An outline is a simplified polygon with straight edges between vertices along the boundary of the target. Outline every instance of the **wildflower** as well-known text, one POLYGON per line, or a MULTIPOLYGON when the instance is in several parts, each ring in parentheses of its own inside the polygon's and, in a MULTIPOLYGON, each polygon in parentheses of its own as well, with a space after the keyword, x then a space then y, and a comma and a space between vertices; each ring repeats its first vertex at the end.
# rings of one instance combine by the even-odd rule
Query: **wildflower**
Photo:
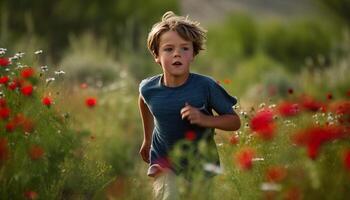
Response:
POLYGON ((235 134, 233 134, 231 135, 229 140, 230 144, 234 145, 238 143, 239 141, 239 137, 235 134))
POLYGON ((261 190, 264 191, 280 191, 282 187, 281 186, 281 185, 273 183, 267 182, 269 183, 262 183, 261 186, 261 190))
POLYGON ((293 136, 293 140, 295 144, 301 145, 306 147, 308 151, 308 157, 314 160, 318 155, 321 145, 327 142, 343 137, 345 132, 343 128, 339 126, 315 126, 317 127, 312 127, 298 133, 293 136))
POLYGON ((89 85, 85 83, 81 83, 80 86, 81 89, 86 89, 88 86, 89 85))
POLYGON ((17 81, 13 81, 8 85, 8 89, 13 90, 15 90, 18 86, 19 88, 19 85, 17 81))
POLYGON ((66 73, 64 71, 60 70, 58 71, 53 72, 56 73, 54 74, 59 76, 61 75, 64 75, 66 73))
POLYGON ((316 112, 321 110, 325 110, 325 105, 322 103, 317 101, 313 98, 309 96, 303 96, 301 100, 301 105, 304 109, 309 111, 316 112))
POLYGON ((43 50, 38 50, 33 53, 36 55, 44 53, 43 52, 43 50))
POLYGON ((3 119, 7 119, 9 117, 10 113, 11 112, 9 108, 5 107, 1 107, 3 108, 0 108, 0 118, 3 119))
POLYGON ((46 106, 50 107, 52 103, 53 102, 51 97, 45 96, 47 97, 43 97, 42 100, 42 104, 46 106))
POLYGON ((39 147, 41 146, 34 145, 32 146, 31 146, 28 153, 31 159, 33 160, 37 160, 42 158, 44 154, 44 152, 43 148, 39 147))
POLYGON ((9 133, 14 131, 15 129, 15 123, 11 121, 12 122, 8 122, 5 127, 6 131, 9 132, 9 133))
POLYGON ((21 89, 22 94, 26 96, 30 96, 32 94, 33 90, 33 89, 32 85, 26 85, 28 86, 23 86, 21 89))
POLYGON ((45 66, 41 66, 40 68, 42 72, 48 71, 48 66, 46 64, 45 66))
POLYGON ((24 68, 21 72, 21 77, 25 79, 32 77, 34 74, 34 69, 30 67, 26 68, 24 68))
POLYGON ((327 94, 327 99, 330 100, 334 99, 333 98, 333 95, 330 93, 327 94))
POLYGON ((90 107, 91 108, 95 106, 97 102, 97 100, 95 98, 91 97, 90 97, 86 99, 85 102, 86 106, 90 107))
POLYGON ((270 139, 273 137, 276 125, 275 124, 273 120, 273 113, 271 109, 264 109, 260 111, 254 116, 253 117, 250 122, 250 126, 251 130, 255 132, 261 137, 264 139, 270 139))
POLYGON ((303 199, 302 196, 302 194, 299 188, 295 187, 292 187, 288 189, 284 195, 284 198, 282 199, 289 200, 299 200, 303 199))
POLYGON ((5 99, 4 98, 0 98, 0 108, 2 108, 6 107, 7 104, 5 99))
POLYGON ((235 155, 236 163, 240 168, 244 170, 248 170, 252 168, 253 165, 251 164, 253 163, 252 160, 255 156, 255 150, 250 148, 246 148, 242 149, 238 152, 235 155))
POLYGON ((295 91, 291 88, 288 89, 288 94, 293 94, 294 92, 295 91))
POLYGON ((221 167, 218 165, 210 163, 205 163, 203 166, 204 170, 208 172, 210 172, 216 174, 222 174, 223 171, 221 167))
POLYGON ((224 79, 223 83, 224 82, 226 84, 230 84, 232 81, 229 79, 224 79))
POLYGON ((0 137, 0 165, 2 162, 3 161, 7 160, 9 156, 8 143, 7 139, 2 137, 0 137))
POLYGON ((347 149, 344 154, 344 159, 343 157, 344 163, 344 165, 347 170, 350 171, 350 149, 347 149))
POLYGON ((52 82, 55 81, 55 78, 47 78, 46 81, 46 85, 48 85, 52 82))
POLYGON ((284 117, 288 117, 297 115, 299 112, 299 105, 295 103, 285 101, 285 102, 280 103, 277 108, 278 113, 282 116, 284 117))
POLYGON ((25 198, 30 200, 34 200, 38 198, 38 196, 37 192, 30 190, 26 191, 24 194, 25 198))
POLYGON ((9 65, 10 63, 9 59, 7 58, 0 58, 0 65, 1 67, 5 67, 9 65))
POLYGON ((197 137, 195 131, 189 130, 191 131, 187 131, 185 134, 185 139, 189 141, 194 141, 196 138, 197 137))
POLYGON ((269 167, 266 171, 266 180, 269 182, 279 182, 283 180, 286 176, 287 175, 286 172, 285 168, 280 166, 271 166, 273 167, 269 167))
POLYGON ((8 83, 9 79, 9 77, 7 76, 1 76, 0 79, 0 84, 2 84, 6 85, 8 83))

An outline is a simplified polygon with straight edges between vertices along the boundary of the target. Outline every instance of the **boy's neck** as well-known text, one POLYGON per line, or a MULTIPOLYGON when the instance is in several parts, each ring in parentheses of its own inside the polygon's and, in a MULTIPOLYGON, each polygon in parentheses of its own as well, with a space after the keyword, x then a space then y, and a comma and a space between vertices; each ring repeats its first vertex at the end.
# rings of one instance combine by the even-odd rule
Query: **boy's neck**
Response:
POLYGON ((183 85, 187 80, 190 74, 189 72, 188 74, 186 74, 182 76, 170 76, 166 74, 163 74, 163 79, 162 81, 165 86, 170 87, 177 87, 183 85))

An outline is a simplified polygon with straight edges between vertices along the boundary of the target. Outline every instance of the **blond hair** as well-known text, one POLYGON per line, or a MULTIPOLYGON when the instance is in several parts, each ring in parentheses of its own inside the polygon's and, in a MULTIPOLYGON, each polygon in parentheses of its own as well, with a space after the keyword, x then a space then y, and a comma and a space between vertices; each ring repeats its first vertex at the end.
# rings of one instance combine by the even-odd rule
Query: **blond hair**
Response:
POLYGON ((200 50, 203 50, 204 43, 206 39, 206 30, 202 28, 198 22, 188 19, 188 17, 179 16, 175 15, 172 11, 168 11, 162 16, 162 20, 158 23, 154 24, 148 36, 147 43, 148 48, 150 52, 151 52, 153 56, 158 56, 159 50, 160 38, 162 34, 168 31, 176 31, 184 40, 192 42, 193 46, 194 55, 198 54, 200 50))

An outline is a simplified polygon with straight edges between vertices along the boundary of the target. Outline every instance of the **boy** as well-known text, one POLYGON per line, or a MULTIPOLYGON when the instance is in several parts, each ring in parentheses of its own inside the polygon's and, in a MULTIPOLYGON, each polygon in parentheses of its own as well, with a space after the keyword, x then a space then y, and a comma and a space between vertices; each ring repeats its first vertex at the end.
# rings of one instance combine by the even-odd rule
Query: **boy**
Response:
POLYGON ((139 108, 143 123, 144 139, 140 151, 140 155, 145 162, 149 163, 148 176, 155 178, 153 187, 156 199, 177 199, 178 195, 175 183, 175 175, 199 169, 203 169, 205 164, 212 164, 219 165, 219 159, 213 137, 215 128, 230 131, 234 131, 240 129, 240 119, 231 107, 236 104, 237 100, 229 94, 211 78, 190 72, 190 65, 203 46, 206 31, 195 22, 169 11, 164 14, 161 21, 154 25, 148 36, 148 47, 156 63, 161 66, 163 73, 143 80, 140 84, 139 108), (179 159, 171 154, 178 144, 184 144, 188 146, 181 146, 185 156, 179 159), (214 117, 212 109, 219 114, 214 117), (195 159, 195 165, 190 164, 195 159))

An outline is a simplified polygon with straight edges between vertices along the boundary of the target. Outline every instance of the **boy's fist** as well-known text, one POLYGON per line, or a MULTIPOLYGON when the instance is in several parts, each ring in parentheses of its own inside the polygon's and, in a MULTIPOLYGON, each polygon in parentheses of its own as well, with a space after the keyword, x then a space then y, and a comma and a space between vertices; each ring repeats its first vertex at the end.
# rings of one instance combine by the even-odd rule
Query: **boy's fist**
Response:
POLYGON ((147 143, 144 141, 142 144, 142 145, 139 152, 143 160, 147 163, 149 163, 150 162, 149 157, 149 155, 151 144, 147 143))

